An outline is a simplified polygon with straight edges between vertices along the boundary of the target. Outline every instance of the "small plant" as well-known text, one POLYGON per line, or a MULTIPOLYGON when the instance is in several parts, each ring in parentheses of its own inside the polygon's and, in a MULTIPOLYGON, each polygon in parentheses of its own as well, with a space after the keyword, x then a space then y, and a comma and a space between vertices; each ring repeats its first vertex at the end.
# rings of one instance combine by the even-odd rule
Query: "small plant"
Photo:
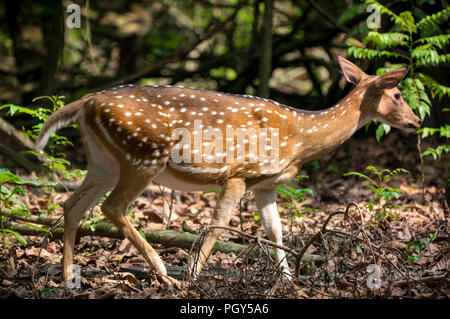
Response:
MULTIPOLYGON (((421 129, 416 132, 421 134, 422 139, 435 134, 438 133, 440 138, 448 140, 450 137, 450 124, 446 124, 438 128, 434 128, 426 127, 421 129)), ((444 143, 435 148, 430 147, 422 153, 425 156, 433 156, 434 159, 436 159, 444 153, 450 153, 450 144, 444 143)), ((450 108, 444 108, 443 111, 446 112, 450 111, 450 108)))
POLYGON ((42 292, 47 293, 52 293, 53 291, 53 289, 49 287, 43 287, 42 290, 42 292))
MULTIPOLYGON (((26 183, 42 187, 47 187, 55 184, 51 182, 39 181, 25 181, 6 169, 0 169, 0 208, 5 209, 12 214, 17 214, 28 215, 28 208, 24 202, 19 197, 27 194, 21 185, 26 183)), ((64 105, 62 100, 63 96, 42 96, 34 99, 33 102, 42 99, 46 99, 50 100, 52 106, 50 109, 46 108, 41 108, 33 109, 12 104, 7 104, 0 106, 0 109, 6 109, 9 116, 14 116, 18 114, 26 114, 39 121, 30 128, 21 128, 27 136, 34 140, 41 130, 45 122, 51 114, 64 105)), ((40 157, 46 157, 47 162, 43 164, 49 168, 51 178, 57 170, 63 173, 64 178, 76 178, 85 175, 86 171, 80 170, 68 171, 67 168, 70 164, 65 158, 65 153, 57 153, 58 146, 68 146, 73 144, 67 138, 53 133, 49 142, 49 153, 47 154, 30 151, 27 152, 40 157)), ((4 228, 4 217, 0 216, 0 234, 4 248, 6 245, 6 235, 13 235, 24 247, 27 243, 24 237, 20 234, 10 229, 4 228)), ((50 194, 46 200, 48 204, 41 209, 49 213, 54 213, 59 206, 54 200, 53 196, 50 194)), ((27 225, 42 230, 47 231, 46 229, 27 223, 27 225)))
MULTIPOLYGON (((9 116, 14 116, 18 114, 25 114, 30 116, 38 121, 38 123, 29 128, 22 127, 22 131, 29 137, 35 141, 45 122, 52 113, 65 105, 62 100, 64 96, 42 96, 34 99, 33 102, 44 99, 48 99, 51 103, 51 108, 46 108, 40 107, 36 109, 33 109, 12 104, 7 104, 0 106, 0 109, 6 109, 9 116)), ((54 133, 50 138, 49 143, 49 153, 38 153, 31 150, 27 152, 41 158, 45 157, 46 161, 42 164, 47 167, 49 171, 50 180, 55 174, 58 171, 63 174, 64 178, 78 177, 83 175, 86 171, 78 170, 70 172, 66 169, 70 164, 64 153, 58 153, 56 149, 60 146, 66 147, 67 146, 73 145, 66 137, 58 135, 54 133)), ((54 199, 51 193, 46 200, 48 202, 43 210, 53 214, 59 206, 54 200, 54 199)), ((40 186, 49 186, 53 183, 44 183, 40 186)))
MULTIPOLYGON (((22 187, 16 184, 20 184, 24 183, 20 178, 11 172, 7 169, 0 169, 0 210, 7 209, 9 213, 27 215, 28 209, 27 205, 18 197, 21 195, 25 195, 25 191, 22 187), (11 183, 15 184, 12 188, 5 185, 7 183, 11 183)), ((10 229, 4 228, 4 216, 0 216, 0 235, 2 238, 3 248, 6 248, 6 237, 8 234, 14 236, 23 246, 27 246, 27 242, 23 236, 17 232, 10 229)))
MULTIPOLYGON (((34 125, 29 129, 23 128, 22 129, 27 136, 35 140, 49 116, 64 105, 62 100, 65 96, 42 96, 33 99, 33 102, 38 100, 45 99, 49 99, 52 105, 50 109, 41 107, 36 109, 32 109, 27 107, 18 106, 13 104, 7 104, 0 106, 0 109, 7 109, 7 115, 12 116, 19 114, 26 114, 38 120, 38 123, 34 125)), ((37 153, 33 151, 28 152, 36 156, 47 156, 47 163, 43 164, 48 167, 51 175, 58 169, 63 172, 66 172, 70 162, 65 159, 66 155, 63 153, 56 153, 57 148, 61 146, 65 147, 74 145, 65 137, 53 133, 49 141, 49 154, 37 153)))
MULTIPOLYGON (((280 194, 285 201, 281 205, 288 209, 288 213, 290 224, 291 230, 295 221, 295 217, 301 217, 305 216, 304 214, 304 210, 300 211, 296 204, 306 200, 307 195, 314 196, 313 190, 309 188, 297 188, 289 185, 285 187, 277 187, 276 190, 278 194, 280 194)), ((308 178, 308 176, 301 175, 296 177, 297 182, 303 179, 308 178)), ((310 210, 312 209, 305 208, 305 210, 310 210)))
POLYGON ((380 224, 384 226, 387 220, 393 218, 398 220, 398 216, 390 209, 394 207, 400 207, 401 205, 391 203, 392 200, 396 200, 400 198, 402 190, 393 188, 386 185, 392 177, 400 173, 409 173, 406 169, 398 168, 393 170, 385 169, 378 170, 375 166, 367 166, 366 169, 373 175, 377 177, 374 179, 366 175, 359 172, 349 172, 342 175, 345 176, 357 176, 363 178, 364 180, 361 185, 372 190, 375 196, 376 200, 367 202, 365 206, 370 212, 375 212, 371 219, 372 223, 380 224))
POLYGON ((405 249, 407 254, 408 254, 408 257, 413 263, 418 261, 421 257, 426 248, 428 248, 431 242, 432 242, 436 239, 438 230, 437 232, 431 233, 430 232, 429 237, 424 237, 413 241, 408 244, 405 249))

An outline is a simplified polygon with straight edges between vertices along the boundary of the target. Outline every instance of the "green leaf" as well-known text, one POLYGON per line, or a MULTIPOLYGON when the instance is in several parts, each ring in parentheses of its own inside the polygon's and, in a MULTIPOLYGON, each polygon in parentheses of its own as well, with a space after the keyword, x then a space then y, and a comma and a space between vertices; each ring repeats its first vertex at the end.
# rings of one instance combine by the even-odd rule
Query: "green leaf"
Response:
POLYGON ((450 145, 448 144, 443 144, 436 148, 429 148, 425 151, 422 154, 425 156, 429 155, 433 156, 434 159, 436 159, 441 156, 443 152, 448 153, 450 152, 450 145))
POLYGON ((219 193, 222 191, 220 190, 216 189, 218 190, 211 190, 203 191, 202 194, 215 193, 219 193))
POLYGON ((405 55, 399 53, 383 50, 370 49, 364 48, 360 48, 352 46, 348 48, 348 54, 358 59, 364 59, 385 58, 399 58, 401 57, 405 59, 409 58, 405 55))
POLYGON ((33 110, 29 108, 24 107, 12 104, 6 104, 1 106, 0 105, 0 109, 8 109, 7 114, 7 115, 12 116, 13 116, 17 113, 21 113, 28 114, 34 116, 36 112, 33 110))
POLYGON ((419 46, 415 47, 411 52, 411 57, 414 59, 417 66, 437 66, 442 63, 449 63, 450 59, 450 54, 441 54, 437 52, 431 44, 426 44, 419 46))
POLYGON ((365 169, 373 172, 378 172, 378 170, 375 166, 371 165, 367 165, 365 169))
POLYGON ((276 190, 280 195, 283 195, 288 198, 297 198, 296 194, 295 194, 288 190, 281 187, 277 187, 276 190))
POLYGON ((379 142, 384 134, 384 130, 381 125, 379 125, 376 130, 376 140, 379 142))
POLYGON ((395 198, 396 199, 398 199, 400 196, 400 194, 394 191, 393 192, 389 192, 389 195, 395 198))
POLYGON ((20 207, 14 206, 9 208, 10 213, 15 214, 19 214, 24 216, 28 216, 29 208, 25 205, 23 206, 18 206, 20 207))
POLYGON ((25 238, 19 233, 15 231, 8 229, 2 229, 1 231, 10 233, 15 236, 15 237, 23 246, 27 246, 27 242, 25 238))
POLYGON ((24 223, 24 225, 26 225, 32 228, 36 229, 40 231, 47 232, 49 232, 49 229, 41 227, 37 225, 28 223, 24 223))
POLYGON ((364 182, 360 185, 363 187, 365 187, 369 188, 376 193, 378 188, 377 187, 379 186, 374 186, 370 184, 364 182))
POLYGON ((437 35, 433 36, 420 38, 413 43, 415 44, 419 43, 426 44, 431 44, 435 47, 439 48, 440 49, 444 49, 449 45, 450 41, 450 34, 440 34, 442 35, 437 35))
POLYGON ((2 168, 1 170, 0 168, 0 184, 6 183, 9 182, 20 183, 21 181, 21 179, 17 176, 11 172, 7 169, 2 168))
POLYGON ((304 179, 309 179, 309 176, 305 175, 297 175, 295 179, 297 182, 298 182, 304 179))
POLYGON ((297 190, 303 194, 304 193, 310 194, 308 195, 314 196, 314 192, 313 190, 308 188, 303 188, 305 189, 299 189, 297 190))
POLYGON ((391 177, 399 173, 404 173, 409 174, 409 171, 403 168, 397 168, 395 169, 391 172, 390 172, 388 176, 391 177))
POLYGON ((416 25, 417 29, 421 30, 434 26, 438 25, 448 20, 450 15, 450 7, 448 7, 438 12, 431 15, 429 15, 420 20, 416 25))
POLYGON ((382 123, 380 123, 376 130, 376 139, 378 142, 380 141, 382 136, 385 135, 386 135, 390 132, 391 128, 389 125, 382 123))
POLYGON ((377 183, 372 179, 366 175, 359 172, 347 172, 349 173, 344 173, 343 176, 349 176, 354 175, 365 179, 374 185, 377 185, 377 183))
POLYGON ((395 47, 399 46, 409 46, 409 36, 406 34, 398 32, 393 32, 379 33, 376 31, 370 31, 364 39, 364 43, 376 45, 377 49, 382 49, 395 47))
POLYGON ((423 84, 429 89, 431 93, 433 98, 437 96, 440 100, 441 99, 446 95, 450 98, 450 87, 445 86, 439 83, 429 76, 425 74, 421 73, 417 73, 417 78, 420 79, 423 84))
POLYGON ((399 14, 399 16, 403 22, 401 25, 401 29, 410 33, 410 34, 418 32, 417 31, 417 29, 415 21, 413 16, 411 12, 409 11, 404 11, 399 14))
POLYGON ((446 138, 450 138, 450 125, 448 124, 444 125, 446 126, 441 126, 439 130, 440 134, 440 137, 446 138))
POLYGON ((436 133, 439 132, 439 129, 435 128, 423 127, 416 132, 418 133, 422 133, 421 137, 424 138, 428 138, 426 137, 431 136, 436 133))
POLYGON ((423 120, 426 116, 426 115, 430 115, 430 111, 431 103, 428 96, 426 92, 423 84, 419 78, 408 78, 403 81, 402 90, 403 95, 405 99, 411 108, 417 113, 419 113, 419 117, 423 120))

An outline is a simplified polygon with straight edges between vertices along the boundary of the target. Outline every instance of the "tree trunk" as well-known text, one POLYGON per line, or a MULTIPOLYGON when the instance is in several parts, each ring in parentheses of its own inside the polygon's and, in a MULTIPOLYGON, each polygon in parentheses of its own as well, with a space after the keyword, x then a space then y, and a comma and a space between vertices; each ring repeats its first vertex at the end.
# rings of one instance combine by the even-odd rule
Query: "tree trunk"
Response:
POLYGON ((272 70, 272 46, 273 4, 273 0, 265 0, 264 15, 263 26, 262 27, 261 44, 259 66, 259 80, 258 95, 265 98, 270 98, 270 93, 269 82, 272 70))
POLYGON ((47 0, 47 6, 48 16, 44 18, 44 25, 43 29, 44 39, 44 44, 47 50, 41 75, 38 94, 41 95, 52 95, 53 93, 55 82, 55 75, 57 70, 59 58, 62 52, 64 44, 64 17, 62 4, 61 0, 53 1, 55 0, 47 0))

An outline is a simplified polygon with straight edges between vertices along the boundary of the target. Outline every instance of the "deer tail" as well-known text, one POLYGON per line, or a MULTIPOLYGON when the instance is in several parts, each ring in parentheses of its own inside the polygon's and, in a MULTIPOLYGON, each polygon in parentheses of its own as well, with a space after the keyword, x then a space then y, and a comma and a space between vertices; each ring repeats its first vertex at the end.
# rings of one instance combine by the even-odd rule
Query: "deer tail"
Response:
POLYGON ((75 122, 80 117, 83 105, 85 104, 87 99, 90 96, 86 95, 81 99, 71 103, 61 108, 54 113, 48 118, 40 132, 36 140, 35 144, 35 148, 38 152, 43 149, 47 143, 51 134, 55 131, 67 125, 75 122))

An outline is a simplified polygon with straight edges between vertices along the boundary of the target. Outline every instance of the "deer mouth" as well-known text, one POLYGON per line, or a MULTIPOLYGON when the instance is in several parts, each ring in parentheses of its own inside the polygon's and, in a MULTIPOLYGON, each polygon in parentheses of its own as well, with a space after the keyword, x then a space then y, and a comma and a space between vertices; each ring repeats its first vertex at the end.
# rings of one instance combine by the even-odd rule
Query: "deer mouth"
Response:
POLYGON ((405 131, 409 133, 413 133, 414 132, 420 128, 420 124, 410 123, 406 125, 405 130, 405 131))

